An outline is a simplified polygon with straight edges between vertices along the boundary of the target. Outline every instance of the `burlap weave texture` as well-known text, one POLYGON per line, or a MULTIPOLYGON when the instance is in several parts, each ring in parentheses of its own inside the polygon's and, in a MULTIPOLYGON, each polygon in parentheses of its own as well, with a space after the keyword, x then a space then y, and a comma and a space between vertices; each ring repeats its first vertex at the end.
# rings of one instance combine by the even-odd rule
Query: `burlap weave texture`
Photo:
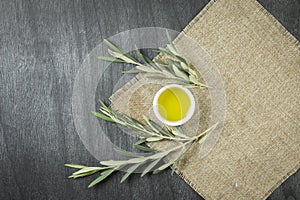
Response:
MULTIPOLYGON (((219 0, 210 2, 183 31, 187 35, 197 41, 210 55, 216 65, 223 80, 226 93, 226 118, 222 133, 217 143, 209 155, 201 159, 190 150, 178 172, 183 178, 188 183, 202 196, 206 199, 264 199, 288 177, 300 167, 300 53, 299 42, 272 16, 257 2, 253 0, 219 0)), ((154 94, 160 86, 145 85, 143 89, 138 87, 146 81, 143 76, 138 76, 114 94, 111 98, 112 104, 114 108, 132 115, 141 116, 149 108, 154 94), (142 97, 144 103, 148 101, 148 107, 138 106, 142 97)), ((203 107, 203 113, 208 112, 203 107)))

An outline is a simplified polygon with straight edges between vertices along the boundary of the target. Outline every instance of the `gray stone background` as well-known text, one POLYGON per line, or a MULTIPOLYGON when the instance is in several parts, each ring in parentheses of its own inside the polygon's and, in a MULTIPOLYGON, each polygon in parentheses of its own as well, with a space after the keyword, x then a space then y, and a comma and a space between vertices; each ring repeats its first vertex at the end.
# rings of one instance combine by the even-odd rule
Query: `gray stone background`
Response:
MULTIPOLYGON (((134 175, 124 184, 119 184, 122 173, 117 173, 101 184, 91 189, 87 189, 87 185, 94 177, 77 180, 66 179, 72 170, 63 167, 64 163, 82 163, 95 166, 97 162, 84 147, 74 127, 71 109, 71 100, 73 83, 77 71, 86 55, 105 38, 126 30, 139 27, 158 26, 181 31, 208 2, 208 0, 163 0, 142 1, 134 0, 105 1, 77 0, 40 0, 0 0, 0 7, 0 179, 0 199, 116 199, 203 199, 195 192, 177 175, 171 176, 170 171, 154 176, 147 176, 141 179, 139 175, 134 175)), ((300 39, 300 0, 258 0, 261 4, 283 24, 296 38, 300 39)), ((299 170, 273 192, 268 200, 287 200, 300 199, 300 174, 299 170)), ((115 72, 116 68, 110 68, 106 75, 106 89, 111 92, 113 85, 117 80, 120 73, 115 72)))

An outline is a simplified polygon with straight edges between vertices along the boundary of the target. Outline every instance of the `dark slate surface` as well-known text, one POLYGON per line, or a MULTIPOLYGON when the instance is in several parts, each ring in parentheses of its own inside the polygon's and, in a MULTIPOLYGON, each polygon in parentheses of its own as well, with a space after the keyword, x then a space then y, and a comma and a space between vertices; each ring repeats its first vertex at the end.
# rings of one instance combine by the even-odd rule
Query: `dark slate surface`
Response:
MULTIPOLYGON (((169 171, 165 172, 158 176, 147 176, 141 179, 136 174, 125 184, 119 184, 121 174, 116 174, 100 185, 91 189, 86 188, 92 177, 79 180, 69 180, 65 178, 70 174, 71 170, 64 168, 62 164, 71 162, 95 165, 96 161, 84 147, 74 127, 71 110, 71 100, 73 83, 77 71, 86 55, 103 39, 122 31, 133 28, 151 26, 160 26, 180 31, 209 1, 191 0, 161 1, 157 0, 149 1, 126 0, 114 1, 89 1, 67 0, 63 1, 45 0, 40 1, 24 0, 0 0, 0 7, 0 144, 0 199, 165 199, 203 199, 195 192, 177 175, 171 176, 169 171)), ((259 0, 296 38, 300 39, 300 5, 299 0, 279 1, 259 0)), ((298 171, 273 192, 269 199, 287 200, 300 199, 300 172, 298 171)), ((113 77, 115 73, 111 71, 106 74, 113 77)), ((109 85, 108 90, 112 89, 113 85, 109 85)))

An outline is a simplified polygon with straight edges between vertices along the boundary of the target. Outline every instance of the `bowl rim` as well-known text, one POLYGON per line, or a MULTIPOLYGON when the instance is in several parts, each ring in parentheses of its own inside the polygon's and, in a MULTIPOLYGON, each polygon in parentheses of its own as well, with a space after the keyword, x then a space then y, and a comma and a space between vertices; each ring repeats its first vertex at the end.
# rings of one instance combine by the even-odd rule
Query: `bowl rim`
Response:
POLYGON ((163 123, 170 126, 178 126, 182 125, 188 121, 193 116, 195 109, 195 99, 191 91, 185 87, 179 84, 170 84, 163 86, 155 95, 153 101, 153 105, 152 105, 154 113, 157 119, 163 123), (186 115, 183 119, 176 121, 171 121, 167 120, 161 116, 158 110, 158 99, 161 94, 166 90, 170 88, 178 88, 184 91, 188 96, 191 104, 188 111, 186 115))

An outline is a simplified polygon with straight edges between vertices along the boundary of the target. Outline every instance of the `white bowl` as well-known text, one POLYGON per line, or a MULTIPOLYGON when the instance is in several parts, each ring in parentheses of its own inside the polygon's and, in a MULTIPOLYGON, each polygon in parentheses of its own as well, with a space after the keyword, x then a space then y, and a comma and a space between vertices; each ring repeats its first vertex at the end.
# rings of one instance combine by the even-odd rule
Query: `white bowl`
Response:
POLYGON ((193 94, 186 88, 181 85, 175 84, 170 84, 161 88, 156 94, 153 101, 153 108, 155 116, 163 123, 170 126, 178 126, 183 124, 187 122, 192 116, 195 110, 195 100, 193 94), (188 111, 186 115, 183 119, 176 121, 170 121, 161 116, 158 110, 158 99, 161 94, 166 90, 170 88, 178 88, 185 92, 189 98, 190 102, 190 106, 188 111))

